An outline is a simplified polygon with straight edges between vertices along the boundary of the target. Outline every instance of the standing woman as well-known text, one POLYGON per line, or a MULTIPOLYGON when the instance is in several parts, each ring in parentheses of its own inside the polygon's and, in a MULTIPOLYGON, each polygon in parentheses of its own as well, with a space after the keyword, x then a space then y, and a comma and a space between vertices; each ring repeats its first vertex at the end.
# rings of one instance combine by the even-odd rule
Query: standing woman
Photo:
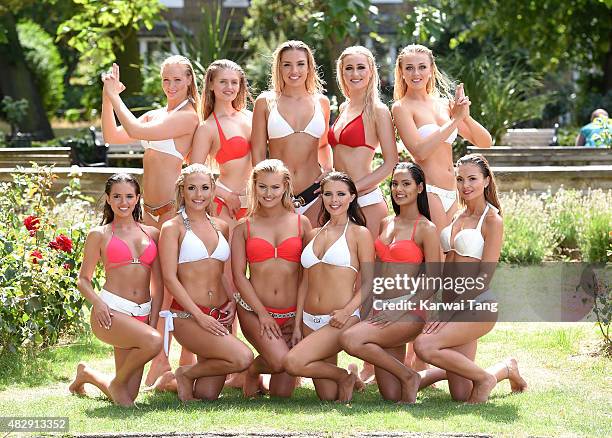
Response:
POLYGON ((476 403, 485 402, 498 381, 509 378, 513 392, 524 390, 527 385, 520 375, 514 358, 485 371, 475 363, 477 340, 493 329, 498 315, 491 304, 496 304, 495 296, 488 287, 500 255, 503 239, 503 222, 494 178, 486 158, 479 154, 472 154, 463 157, 457 161, 457 182, 461 203, 463 208, 452 223, 441 231, 440 240, 443 251, 447 254, 444 263, 444 280, 461 277, 460 279, 472 278, 482 287, 475 287, 460 294, 452 290, 443 290, 442 298, 444 302, 463 302, 464 310, 443 312, 437 320, 428 322, 423 332, 414 342, 415 354, 424 361, 446 371, 451 396, 455 400, 476 403), (478 307, 471 308, 469 300, 476 302, 478 307))
POLYGON ((222 389, 227 374, 245 370, 253 361, 253 354, 247 346, 229 332, 228 328, 231 324, 235 314, 235 304, 230 292, 226 290, 222 281, 224 264, 231 254, 228 242, 229 226, 219 218, 212 219, 209 213, 212 209, 215 187, 212 172, 203 164, 194 164, 183 169, 176 183, 176 203, 179 214, 163 225, 160 240, 160 256, 165 286, 174 298, 169 309, 161 314, 165 319, 165 347, 167 352, 168 331, 174 330, 175 336, 179 343, 197 356, 197 364, 180 366, 175 373, 178 396, 183 401, 198 399, 216 399, 222 389))
MULTIPOLYGON (((160 229, 163 222, 175 216, 176 210, 174 203, 174 185, 180 173, 182 165, 191 150, 192 139, 199 122, 197 111, 199 100, 193 67, 188 59, 182 56, 176 55, 164 60, 160 68, 163 91, 167 100, 167 107, 149 111, 137 119, 122 101, 120 94, 124 87, 120 80, 119 66, 114 63, 110 73, 101 75, 104 83, 102 110, 102 129, 105 141, 109 143, 120 144, 132 143, 140 140, 145 150, 143 161, 143 176, 144 222, 160 229), (117 126, 114 115, 119 119, 121 126, 117 126)), ((165 355, 161 354, 153 361, 145 382, 149 386, 160 376, 171 368, 165 355)), ((171 297, 165 293, 162 308, 167 310, 171 297)), ((193 355, 185 354, 180 358, 182 363, 193 360, 193 355)))
POLYGON ((253 163, 256 164, 266 158, 266 153, 269 147, 269 158, 280 159, 290 169, 294 192, 294 203, 298 206, 296 210, 299 214, 304 214, 315 224, 320 207, 318 199, 319 182, 323 174, 332 169, 332 161, 327 139, 330 112, 329 101, 322 93, 322 84, 311 49, 302 41, 286 41, 274 51, 271 76, 271 90, 260 95, 256 100, 253 115, 252 145, 253 149, 253 163))
POLYGON ((155 227, 141 225, 140 187, 136 179, 130 174, 115 174, 107 180, 105 190, 105 201, 102 224, 89 232, 84 249, 84 256, 77 284, 80 291, 91 304, 91 328, 97 339, 114 346, 115 366, 115 376, 111 379, 81 362, 77 368, 77 375, 69 387, 70 392, 85 396, 84 383, 93 384, 118 405, 132 406, 138 394, 144 367, 162 348, 162 338, 155 329, 161 304, 162 284, 156 244, 159 232, 155 227), (92 278, 97 264, 101 259, 105 268, 105 283, 100 294, 96 294, 92 285, 92 278))
POLYGON ((343 333, 359 321, 361 297, 367 293, 364 288, 371 285, 374 257, 374 247, 371 234, 365 226, 365 220, 357 201, 357 190, 349 176, 340 172, 330 172, 321 181, 323 204, 320 223, 326 223, 323 227, 312 230, 307 237, 308 243, 301 255, 307 289, 298 298, 298 312, 295 323, 303 323, 304 339, 285 356, 284 365, 286 371, 293 376, 303 376, 313 378, 317 394, 321 400, 350 401, 357 379, 356 375, 337 366, 337 354, 342 350, 340 339, 343 333), (359 274, 362 287, 354 287, 359 274))
POLYGON ((347 173, 355 183, 359 195, 358 202, 366 219, 367 225, 374 239, 378 234, 380 221, 387 216, 388 209, 381 190, 378 186, 391 172, 398 160, 393 123, 389 109, 381 101, 379 95, 380 82, 374 57, 369 49, 361 46, 352 46, 344 50, 338 59, 336 65, 337 81, 346 100, 340 106, 340 114, 328 133, 328 141, 333 149, 333 163, 336 170, 347 173), (372 164, 375 151, 380 145, 383 157, 383 163, 372 171, 372 164))
POLYGON ((283 360, 290 348, 302 339, 301 324, 295 322, 302 269, 300 262, 304 236, 312 230, 307 217, 295 213, 291 199, 292 189, 290 172, 280 160, 270 159, 258 163, 253 170, 248 187, 248 200, 249 210, 246 220, 236 227, 232 248, 232 264, 235 283, 240 293, 236 295, 239 320, 243 334, 260 354, 251 365, 247 371, 243 389, 244 395, 248 397, 255 395, 260 387, 260 374, 273 374, 270 381, 270 392, 271 396, 290 397, 295 386, 295 378, 284 373, 283 360), (250 276, 246 277, 247 263, 250 276))
POLYGON ((428 182, 426 186, 431 214, 431 219, 439 232, 450 223, 457 209, 457 197, 452 155, 452 145, 458 134, 471 143, 482 148, 489 148, 492 144, 491 136, 486 129, 471 117, 469 112, 470 100, 464 95, 463 84, 457 86, 454 98, 450 94, 450 82, 444 73, 437 68, 432 51, 421 45, 410 45, 401 50, 396 61, 395 74, 393 114, 396 126, 403 143, 424 172, 428 182))
MULTIPOLYGON (((351 355, 373 364, 379 390, 384 399, 409 403, 415 403, 420 381, 419 374, 404 364, 407 343, 421 333, 425 323, 425 311, 419 308, 420 300, 427 300, 429 296, 410 295, 418 291, 403 291, 389 290, 375 295, 374 310, 379 312, 372 320, 360 322, 344 332, 340 339, 343 349, 351 355), (409 303, 416 307, 409 311, 409 303)), ((375 242, 376 255, 381 264, 381 272, 375 275, 381 278, 395 278, 396 274, 418 277, 425 262, 428 274, 433 274, 440 261, 440 244, 435 226, 429 219, 430 215, 425 188, 425 175, 418 165, 402 161, 394 167, 390 188, 393 207, 395 214, 384 219, 380 225, 380 234, 375 242)))

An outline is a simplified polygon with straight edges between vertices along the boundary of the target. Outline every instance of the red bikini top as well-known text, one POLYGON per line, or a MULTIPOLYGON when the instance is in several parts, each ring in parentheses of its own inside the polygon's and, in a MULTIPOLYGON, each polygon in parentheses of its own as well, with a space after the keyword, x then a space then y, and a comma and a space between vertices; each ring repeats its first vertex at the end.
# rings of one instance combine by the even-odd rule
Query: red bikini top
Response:
POLYGON ((250 236, 250 224, 249 220, 246 221, 247 227, 246 254, 248 262, 253 263, 261 262, 273 258, 281 258, 288 261, 299 263, 302 250, 301 225, 300 215, 298 215, 298 235, 284 240, 276 247, 264 239, 250 236))
POLYGON ((245 137, 235 136, 229 139, 226 138, 218 120, 214 112, 212 113, 217 124, 220 142, 220 148, 215 157, 215 159, 220 165, 228 161, 241 158, 247 155, 252 147, 245 137))
POLYGON ((415 243, 414 238, 417 225, 421 216, 419 216, 415 222, 410 240, 401 240, 394 242, 392 242, 388 245, 384 243, 378 237, 375 242, 375 247, 376 253, 379 259, 384 262, 397 263, 421 263, 424 259, 423 253, 420 247, 415 243))
POLYGON ((338 139, 337 140, 334 132, 335 126, 340 116, 336 120, 332 126, 328 131, 328 143, 333 147, 339 144, 345 145, 351 147, 366 147, 375 150, 376 148, 366 144, 365 133, 365 128, 363 122, 363 110, 361 114, 360 114, 347 124, 340 132, 338 139))
POLYGON ((157 255, 157 248, 153 239, 139 226, 143 232, 149 239, 149 243, 141 255, 134 257, 126 242, 114 235, 115 228, 115 224, 112 222, 112 236, 106 248, 106 254, 107 262, 106 269, 111 269, 132 264, 140 264, 150 269, 157 255))

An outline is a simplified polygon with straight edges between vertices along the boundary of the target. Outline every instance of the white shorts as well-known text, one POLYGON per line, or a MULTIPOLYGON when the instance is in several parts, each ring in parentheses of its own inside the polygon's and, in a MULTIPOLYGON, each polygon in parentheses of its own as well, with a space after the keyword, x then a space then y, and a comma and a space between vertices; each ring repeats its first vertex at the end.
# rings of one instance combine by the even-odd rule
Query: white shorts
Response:
POLYGON ((358 205, 363 208, 364 207, 382 202, 386 202, 385 201, 383 194, 380 188, 378 186, 376 189, 366 194, 362 195, 358 197, 358 205))
POLYGON ((142 317, 150 315, 151 311, 151 300, 145 303, 139 304, 112 293, 106 290, 102 289, 99 295, 100 299, 112 309, 130 316, 135 316, 142 317))

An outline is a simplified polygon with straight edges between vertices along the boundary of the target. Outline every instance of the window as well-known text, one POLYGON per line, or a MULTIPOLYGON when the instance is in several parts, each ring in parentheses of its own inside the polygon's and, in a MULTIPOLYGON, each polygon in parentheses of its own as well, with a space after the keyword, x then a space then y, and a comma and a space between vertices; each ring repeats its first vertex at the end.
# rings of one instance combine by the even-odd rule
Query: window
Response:
POLYGON ((170 8, 183 8, 184 6, 184 0, 159 0, 161 4, 162 4, 170 8))

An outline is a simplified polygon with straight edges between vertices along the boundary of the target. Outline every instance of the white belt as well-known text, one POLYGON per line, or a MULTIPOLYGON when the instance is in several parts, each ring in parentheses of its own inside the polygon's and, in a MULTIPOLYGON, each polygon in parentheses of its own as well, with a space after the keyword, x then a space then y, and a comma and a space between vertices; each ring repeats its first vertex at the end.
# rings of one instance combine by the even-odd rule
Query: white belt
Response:
POLYGON ((167 357, 169 354, 169 332, 174 331, 173 318, 177 317, 177 314, 169 310, 160 311, 159 316, 165 318, 164 331, 164 351, 167 357))
POLYGON ((131 316, 148 316, 151 312, 151 300, 145 303, 139 304, 110 292, 106 290, 102 289, 99 295, 99 298, 112 309, 131 316))

